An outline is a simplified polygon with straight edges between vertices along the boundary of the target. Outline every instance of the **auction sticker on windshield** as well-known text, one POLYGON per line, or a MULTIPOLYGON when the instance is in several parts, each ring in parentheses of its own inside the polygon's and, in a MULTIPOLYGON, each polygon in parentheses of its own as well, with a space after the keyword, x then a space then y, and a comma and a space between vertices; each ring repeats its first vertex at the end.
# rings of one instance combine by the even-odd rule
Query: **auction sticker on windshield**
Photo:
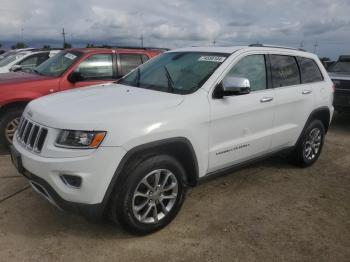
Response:
POLYGON ((202 56, 197 60, 200 61, 213 62, 222 63, 226 58, 227 57, 215 56, 202 56))
POLYGON ((73 60, 77 57, 76 55, 69 53, 68 53, 64 56, 67 58, 73 60))

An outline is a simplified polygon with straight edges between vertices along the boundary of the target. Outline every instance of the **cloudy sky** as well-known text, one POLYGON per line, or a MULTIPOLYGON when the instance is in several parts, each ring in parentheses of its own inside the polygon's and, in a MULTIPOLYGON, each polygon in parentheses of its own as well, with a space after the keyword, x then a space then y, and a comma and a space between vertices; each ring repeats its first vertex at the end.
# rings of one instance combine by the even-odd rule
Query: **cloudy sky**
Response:
POLYGON ((140 36, 144 35, 144 46, 175 47, 198 45, 212 45, 214 40, 219 45, 243 45, 256 42, 301 47, 312 52, 316 51, 320 56, 328 56, 333 58, 343 53, 350 53, 350 0, 266 0, 262 1, 236 0, 98 0, 2 0, 0 6, 0 41, 5 47, 23 39, 27 44, 38 46, 45 44, 56 46, 61 45, 62 41, 61 31, 64 26, 67 33, 67 41, 73 43, 73 46, 85 46, 86 43, 124 45, 140 45, 140 36))

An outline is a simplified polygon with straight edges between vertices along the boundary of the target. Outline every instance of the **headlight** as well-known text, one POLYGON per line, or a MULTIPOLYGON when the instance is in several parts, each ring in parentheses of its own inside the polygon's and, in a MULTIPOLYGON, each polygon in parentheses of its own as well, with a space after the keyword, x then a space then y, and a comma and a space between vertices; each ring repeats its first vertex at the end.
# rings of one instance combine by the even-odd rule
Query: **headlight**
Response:
POLYGON ((56 141, 56 146, 60 147, 73 148, 85 148, 89 149, 98 148, 101 143, 103 140, 106 134, 106 132, 100 131, 80 131, 66 130, 62 130, 59 135, 56 141))

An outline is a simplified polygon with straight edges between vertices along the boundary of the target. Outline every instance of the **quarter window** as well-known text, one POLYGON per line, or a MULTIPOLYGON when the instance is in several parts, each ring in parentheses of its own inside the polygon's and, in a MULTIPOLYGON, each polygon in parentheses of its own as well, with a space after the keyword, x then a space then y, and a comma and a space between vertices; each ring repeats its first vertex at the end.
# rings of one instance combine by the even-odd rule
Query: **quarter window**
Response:
POLYGON ((123 76, 127 74, 132 70, 142 64, 142 60, 141 55, 137 54, 119 54, 121 67, 121 71, 120 75, 123 76))
POLYGON ((295 57, 282 55, 272 55, 270 56, 272 79, 272 84, 274 88, 288 86, 296 85, 300 84, 300 79, 299 70, 295 57))
POLYGON ((302 83, 311 83, 316 82, 323 81, 323 77, 320 70, 318 66, 313 59, 298 57, 298 61, 300 68, 301 75, 301 79, 302 83))
POLYGON ((250 55, 241 59, 229 72, 226 77, 237 77, 246 78, 250 81, 251 91, 256 91, 266 89, 267 85, 266 68, 264 55, 250 55))
POLYGON ((75 72, 80 72, 84 80, 92 80, 97 79, 95 80, 104 79, 113 79, 113 64, 112 55, 108 54, 97 54, 91 56, 82 62, 75 70, 75 72))

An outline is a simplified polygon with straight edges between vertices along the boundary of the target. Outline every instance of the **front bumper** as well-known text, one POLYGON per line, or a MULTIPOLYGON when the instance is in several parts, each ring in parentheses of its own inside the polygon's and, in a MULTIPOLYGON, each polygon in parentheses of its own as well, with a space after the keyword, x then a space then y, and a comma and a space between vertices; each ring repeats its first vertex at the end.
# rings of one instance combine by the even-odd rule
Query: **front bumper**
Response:
POLYGON ((120 147, 100 147, 91 154, 79 157, 61 158, 43 157, 28 151, 14 139, 13 146, 20 156, 22 168, 21 173, 28 178, 33 188, 38 192, 60 208, 66 210, 82 214, 91 213, 99 213, 102 208, 106 192, 115 173, 119 163, 127 151, 120 147), (61 175, 73 175, 81 177, 82 182, 79 188, 70 187, 61 179, 61 175))

